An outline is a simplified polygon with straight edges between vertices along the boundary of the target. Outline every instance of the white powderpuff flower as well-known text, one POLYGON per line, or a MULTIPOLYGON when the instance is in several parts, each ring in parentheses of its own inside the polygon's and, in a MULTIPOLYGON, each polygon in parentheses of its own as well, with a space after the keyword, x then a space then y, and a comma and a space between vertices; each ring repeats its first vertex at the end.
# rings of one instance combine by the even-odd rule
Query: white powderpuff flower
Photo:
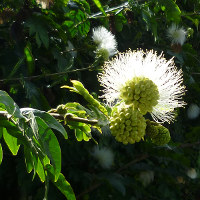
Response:
POLYGON ((199 116, 200 112, 200 108, 198 107, 199 106, 193 103, 191 104, 190 104, 189 108, 187 110, 187 115, 189 119, 195 119, 199 116))
POLYGON ((168 28, 167 33, 167 35, 169 39, 170 39, 172 44, 178 44, 183 45, 186 39, 187 32, 183 27, 179 28, 177 25, 173 24, 168 28))
POLYGON ((114 35, 104 27, 103 26, 99 26, 101 27, 93 28, 93 33, 92 38, 94 42, 98 45, 97 50, 98 51, 102 50, 106 50, 107 51, 109 56, 112 56, 117 53, 117 43, 114 35))
POLYGON ((112 150, 105 147, 99 148, 99 146, 95 146, 94 148, 94 152, 92 154, 98 161, 102 168, 108 169, 111 168, 112 165, 114 160, 114 155, 112 151, 110 151, 112 150))
POLYGON ((40 4, 43 10, 44 9, 48 9, 49 8, 50 0, 36 0, 37 4, 40 4))
POLYGON ((167 60, 164 57, 162 53, 158 56, 156 51, 155 53, 153 50, 145 52, 141 50, 133 51, 130 50, 125 53, 118 54, 115 58, 110 61, 106 62, 101 73, 99 73, 98 78, 101 84, 104 88, 103 91, 104 93, 101 97, 106 99, 107 103, 111 106, 120 100, 120 92, 121 88, 125 85, 127 81, 131 81, 136 77, 144 77, 150 79, 157 87, 159 93, 159 97, 157 105, 153 106, 152 112, 150 112, 154 120, 158 122, 169 122, 174 120, 174 109, 178 107, 182 107, 186 103, 181 98, 185 91, 185 87, 182 85, 183 79, 182 70, 178 70, 174 64, 173 59, 167 60))
POLYGON ((195 168, 190 168, 189 170, 188 168, 187 175, 188 177, 192 179, 196 179, 197 177, 197 173, 195 168))
POLYGON ((144 171, 139 174, 139 179, 145 187, 151 183, 154 179, 154 172, 152 171, 144 171))

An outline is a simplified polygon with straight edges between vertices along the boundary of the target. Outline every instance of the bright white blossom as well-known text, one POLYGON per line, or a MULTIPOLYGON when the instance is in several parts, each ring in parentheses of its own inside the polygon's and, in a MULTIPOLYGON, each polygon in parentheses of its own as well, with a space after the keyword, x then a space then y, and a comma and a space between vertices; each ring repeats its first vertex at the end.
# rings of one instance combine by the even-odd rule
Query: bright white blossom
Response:
MULTIPOLYGON (((129 82, 135 79, 142 77, 149 79, 156 85, 159 94, 158 96, 157 105, 154 105, 151 112, 150 112, 155 121, 160 122, 168 122, 173 121, 174 117, 174 109, 178 107, 182 107, 186 103, 181 98, 184 93, 185 88, 182 84, 183 80, 182 71, 177 69, 173 61, 173 59, 167 60, 164 58, 163 54, 158 55, 153 50, 145 52, 141 50, 133 51, 130 50, 125 53, 121 53, 116 56, 113 60, 107 62, 103 67, 103 72, 100 73, 98 77, 101 84, 104 88, 103 90, 104 94, 102 97, 106 99, 109 105, 113 105, 114 104, 121 99, 121 89, 126 85, 127 81, 129 82)), ((144 100, 150 98, 147 95, 144 100)))
POLYGON ((196 179, 197 178, 197 174, 196 169, 192 168, 187 171, 187 176, 191 178, 192 179, 196 179))
POLYGON ((105 147, 99 148, 99 146, 95 146, 94 148, 94 152, 92 154, 98 161, 102 168, 108 169, 112 166, 114 159, 114 155, 112 151, 110 151, 112 150, 105 147))
POLYGON ((117 53, 117 43, 114 35, 104 27, 103 26, 99 26, 101 27, 93 28, 93 33, 92 37, 94 42, 98 45, 97 50, 97 51, 101 51, 103 50, 107 52, 109 56, 112 56, 117 53))
POLYGON ((51 0, 36 0, 37 3, 41 5, 42 9, 46 9, 49 8, 49 3, 50 5, 51 0))
POLYGON ((154 172, 152 171, 144 171, 139 174, 139 179, 142 183, 145 187, 146 186, 150 184, 154 179, 154 172))
POLYGON ((187 115, 189 119, 195 119, 199 116, 200 112, 200 107, 199 109, 198 105, 194 104, 190 104, 190 105, 187 111, 187 115))
POLYGON ((170 39, 172 44, 178 44, 183 45, 186 39, 187 32, 183 27, 179 28, 177 25, 173 24, 168 28, 167 33, 167 35, 170 39))

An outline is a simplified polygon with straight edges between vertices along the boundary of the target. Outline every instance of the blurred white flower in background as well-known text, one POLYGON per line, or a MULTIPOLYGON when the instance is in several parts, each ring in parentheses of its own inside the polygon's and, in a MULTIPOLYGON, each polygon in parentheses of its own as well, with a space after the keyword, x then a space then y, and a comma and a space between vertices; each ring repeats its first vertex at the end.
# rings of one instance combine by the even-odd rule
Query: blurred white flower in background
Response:
POLYGON ((43 10, 44 9, 48 9, 49 8, 49 4, 50 4, 52 0, 36 0, 37 4, 40 4, 43 10))
POLYGON ((145 187, 146 186, 150 184, 154 179, 154 172, 152 171, 144 171, 139 174, 139 179, 142 183, 145 187))
POLYGON ((94 42, 98 45, 97 48, 97 53, 104 53, 108 57, 112 56, 117 53, 117 43, 114 35, 104 27, 103 26, 99 26, 101 27, 93 28, 93 33, 92 38, 94 42))
POLYGON ((188 118, 192 120, 193 119, 195 119, 199 116, 200 112, 200 108, 197 106, 199 105, 197 105, 193 103, 191 104, 190 105, 187 110, 187 114, 188 118))
POLYGON ((188 168, 187 175, 187 176, 191 178, 192 179, 196 179, 197 177, 197 172, 195 168, 190 168, 189 170, 188 168))
POLYGON ((172 44, 178 44, 183 45, 186 39, 187 32, 183 27, 179 28, 178 25, 174 24, 173 24, 168 28, 167 33, 167 35, 169 39, 170 39, 172 44))
POLYGON ((94 148, 94 152, 92 154, 97 161, 98 159, 98 161, 102 168, 108 169, 111 168, 112 165, 114 161, 114 155, 111 149, 110 149, 106 147, 99 148, 99 146, 95 146, 94 148))

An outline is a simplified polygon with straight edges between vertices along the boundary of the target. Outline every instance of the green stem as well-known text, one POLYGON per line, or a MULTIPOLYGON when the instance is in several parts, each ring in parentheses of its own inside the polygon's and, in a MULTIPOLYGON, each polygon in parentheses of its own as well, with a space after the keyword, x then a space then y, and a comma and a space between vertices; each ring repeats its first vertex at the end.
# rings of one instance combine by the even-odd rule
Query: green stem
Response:
POLYGON ((43 200, 48 200, 48 196, 49 186, 49 179, 48 175, 44 175, 46 176, 45 185, 45 194, 43 200))

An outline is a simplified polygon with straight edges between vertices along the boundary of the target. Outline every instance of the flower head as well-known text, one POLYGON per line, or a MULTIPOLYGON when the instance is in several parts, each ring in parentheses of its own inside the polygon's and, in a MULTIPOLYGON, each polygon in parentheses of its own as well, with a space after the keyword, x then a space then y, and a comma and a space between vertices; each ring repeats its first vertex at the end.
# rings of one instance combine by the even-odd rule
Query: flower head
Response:
POLYGON ((197 177, 197 172, 195 168, 190 168, 189 170, 188 168, 187 175, 187 176, 191 178, 192 179, 198 178, 197 177))
POLYGON ((48 9, 49 7, 49 5, 51 1, 49 0, 36 0, 37 4, 40 4, 43 10, 44 9, 48 9))
POLYGON ((177 25, 173 24, 168 28, 167 35, 171 40, 172 44, 178 44, 183 45, 186 39, 186 35, 187 33, 185 29, 183 27, 179 28, 177 25))
POLYGON ((118 101, 123 100, 127 104, 133 104, 135 109, 138 109, 143 115, 150 112, 155 121, 160 122, 168 122, 173 121, 174 117, 174 112, 173 112, 176 107, 181 107, 186 104, 180 99, 184 93, 185 88, 182 84, 183 80, 182 75, 182 71, 177 69, 172 59, 168 61, 164 58, 162 54, 158 56, 156 52, 150 51, 145 52, 141 50, 133 51, 130 50, 125 53, 121 53, 112 60, 106 63, 103 68, 103 72, 99 74, 98 78, 101 84, 104 88, 102 97, 107 100, 108 104, 112 105, 118 101))
POLYGON ((154 172, 152 171, 144 171, 139 174, 139 179, 142 183, 145 187, 146 186, 150 184, 154 179, 154 172))
POLYGON ((199 116, 200 112, 200 107, 199 109, 198 105, 194 104, 190 104, 190 105, 187 111, 187 115, 189 119, 195 119, 199 116))
POLYGON ((93 29, 93 35, 92 37, 94 42, 98 45, 97 50, 97 52, 103 53, 108 55, 109 56, 107 57, 112 56, 117 53, 117 43, 114 35, 104 27, 102 26, 98 27, 93 29))
POLYGON ((99 148, 99 146, 95 146, 94 151, 92 155, 97 159, 102 168, 109 169, 112 165, 114 160, 114 156, 113 152, 109 149, 105 147, 99 148))

